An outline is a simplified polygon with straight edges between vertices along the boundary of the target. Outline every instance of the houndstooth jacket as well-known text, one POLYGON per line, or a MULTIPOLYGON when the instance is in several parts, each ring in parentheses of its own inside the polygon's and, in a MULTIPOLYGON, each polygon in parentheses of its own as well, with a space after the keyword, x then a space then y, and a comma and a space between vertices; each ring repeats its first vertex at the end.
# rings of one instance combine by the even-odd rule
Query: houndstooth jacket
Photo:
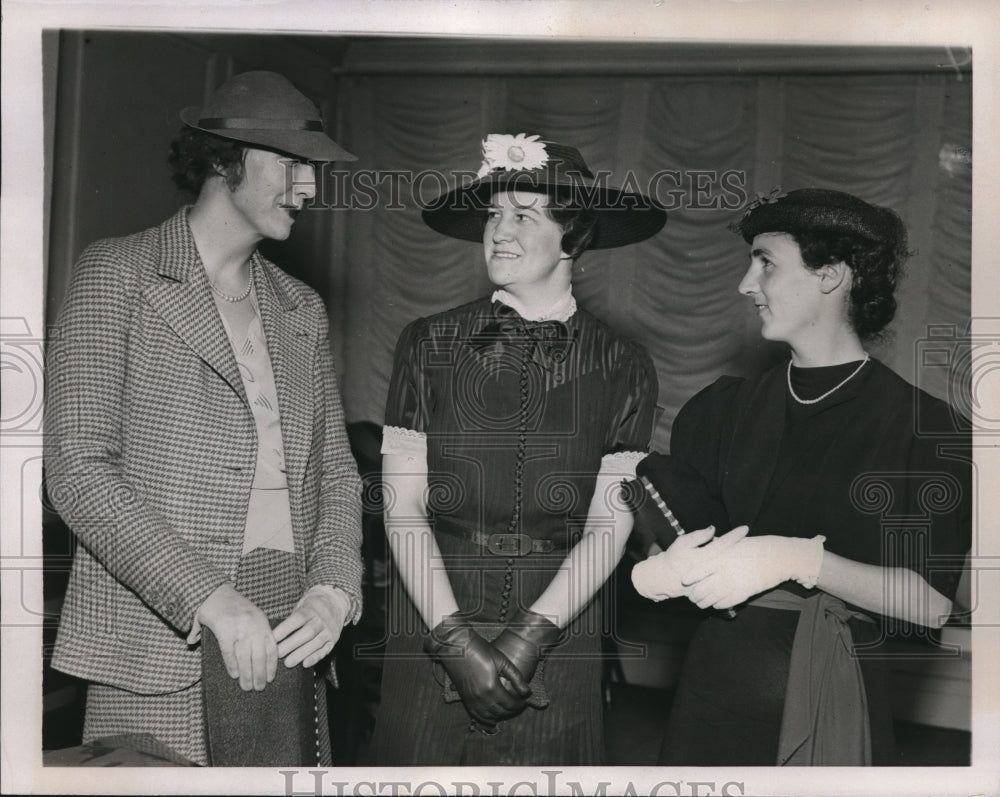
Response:
MULTIPOLYGON (((198 606, 222 583, 233 580, 242 549, 243 529, 256 460, 255 424, 231 348, 210 291, 183 209, 162 225, 128 237, 97 241, 81 255, 63 310, 48 343, 45 466, 50 500, 79 540, 55 646, 52 666, 83 678, 146 694, 164 693, 190 685, 200 677, 200 652, 184 641, 198 606)), ((255 253, 251 265, 278 395, 298 570, 304 588, 323 583, 340 587, 352 598, 352 622, 360 614, 360 482, 345 432, 343 412, 330 355, 325 307, 316 293, 255 253)))

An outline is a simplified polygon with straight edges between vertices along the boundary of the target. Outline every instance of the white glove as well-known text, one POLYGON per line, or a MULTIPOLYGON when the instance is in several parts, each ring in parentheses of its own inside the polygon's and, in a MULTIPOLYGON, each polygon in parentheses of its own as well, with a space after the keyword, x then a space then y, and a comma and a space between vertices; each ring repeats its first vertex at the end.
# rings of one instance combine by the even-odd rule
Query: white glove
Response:
POLYGON ((702 576, 712 571, 712 563, 719 560, 722 554, 730 549, 746 536, 748 526, 740 526, 720 537, 713 539, 715 530, 713 526, 679 536, 666 550, 639 563, 632 569, 632 582, 638 593, 654 601, 685 595, 695 580, 688 578, 688 573, 697 566, 702 576))
POLYGON ((825 537, 818 536, 811 539, 765 535, 744 538, 726 550, 716 562, 697 565, 688 571, 683 581, 690 586, 687 592, 689 599, 701 608, 726 609, 737 605, 788 580, 794 580, 808 588, 815 587, 823 559, 825 537))

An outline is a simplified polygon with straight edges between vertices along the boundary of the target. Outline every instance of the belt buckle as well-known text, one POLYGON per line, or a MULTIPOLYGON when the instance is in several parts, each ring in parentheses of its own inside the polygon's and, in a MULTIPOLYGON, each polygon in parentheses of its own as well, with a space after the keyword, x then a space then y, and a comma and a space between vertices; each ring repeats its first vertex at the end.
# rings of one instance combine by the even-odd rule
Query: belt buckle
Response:
POLYGON ((523 534, 494 533, 488 538, 487 548, 493 555, 524 556, 532 550, 532 542, 531 538, 523 534))

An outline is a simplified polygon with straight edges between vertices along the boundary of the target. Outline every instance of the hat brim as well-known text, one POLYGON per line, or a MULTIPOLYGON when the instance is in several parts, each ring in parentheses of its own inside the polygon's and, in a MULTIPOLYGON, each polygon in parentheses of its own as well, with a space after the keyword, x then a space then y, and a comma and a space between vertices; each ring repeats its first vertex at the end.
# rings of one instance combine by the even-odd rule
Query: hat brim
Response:
POLYGON ((752 243, 756 236, 761 234, 776 233, 796 234, 813 232, 815 233, 852 234, 878 242, 879 236, 858 223, 854 217, 838 208, 799 207, 776 204, 758 208, 746 219, 736 223, 736 230, 747 243, 752 243))
POLYGON ((572 200, 593 210, 597 216, 594 236, 586 249, 610 249, 632 244, 650 238, 663 228, 667 219, 666 209, 644 195, 598 184, 584 184, 539 177, 532 172, 492 172, 465 186, 456 187, 435 199, 422 212, 423 221, 436 232, 461 240, 482 242, 488 211, 494 193, 501 190, 519 190, 572 200))
POLYGON ((824 233, 855 236, 876 243, 905 247, 905 227, 896 213, 890 209, 873 205, 853 195, 829 189, 798 189, 770 202, 765 202, 747 211, 732 228, 750 244, 757 235, 769 233, 824 233))
POLYGON ((189 127, 226 139, 261 148, 275 150, 310 161, 330 162, 334 161, 347 162, 357 161, 357 157, 341 147, 323 132, 310 130, 284 130, 245 128, 235 129, 221 129, 204 127, 200 124, 201 118, 200 108, 195 106, 182 109, 180 116, 183 123, 189 127))

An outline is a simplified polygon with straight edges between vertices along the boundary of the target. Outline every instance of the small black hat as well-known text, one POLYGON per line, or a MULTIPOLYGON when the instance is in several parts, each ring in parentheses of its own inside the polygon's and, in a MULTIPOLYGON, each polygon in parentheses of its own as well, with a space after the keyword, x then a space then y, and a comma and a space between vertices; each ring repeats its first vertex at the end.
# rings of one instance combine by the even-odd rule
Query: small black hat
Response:
POLYGON ((618 247, 644 240, 659 232, 666 223, 666 210, 643 194, 610 187, 595 179, 579 151, 572 146, 541 140, 539 136, 490 134, 483 143, 484 160, 476 178, 469 184, 455 188, 432 201, 422 214, 426 224, 439 233, 463 240, 481 242, 492 195, 499 190, 521 190, 573 201, 596 212, 598 220, 588 249, 602 249, 618 247))
POLYGON ((851 194, 828 189, 811 188, 795 190, 782 194, 776 189, 767 195, 761 195, 747 206, 743 216, 732 228, 750 244, 757 234, 772 232, 796 233, 803 232, 825 232, 854 235, 895 249, 906 246, 905 226, 897 213, 889 208, 873 205, 851 194))

